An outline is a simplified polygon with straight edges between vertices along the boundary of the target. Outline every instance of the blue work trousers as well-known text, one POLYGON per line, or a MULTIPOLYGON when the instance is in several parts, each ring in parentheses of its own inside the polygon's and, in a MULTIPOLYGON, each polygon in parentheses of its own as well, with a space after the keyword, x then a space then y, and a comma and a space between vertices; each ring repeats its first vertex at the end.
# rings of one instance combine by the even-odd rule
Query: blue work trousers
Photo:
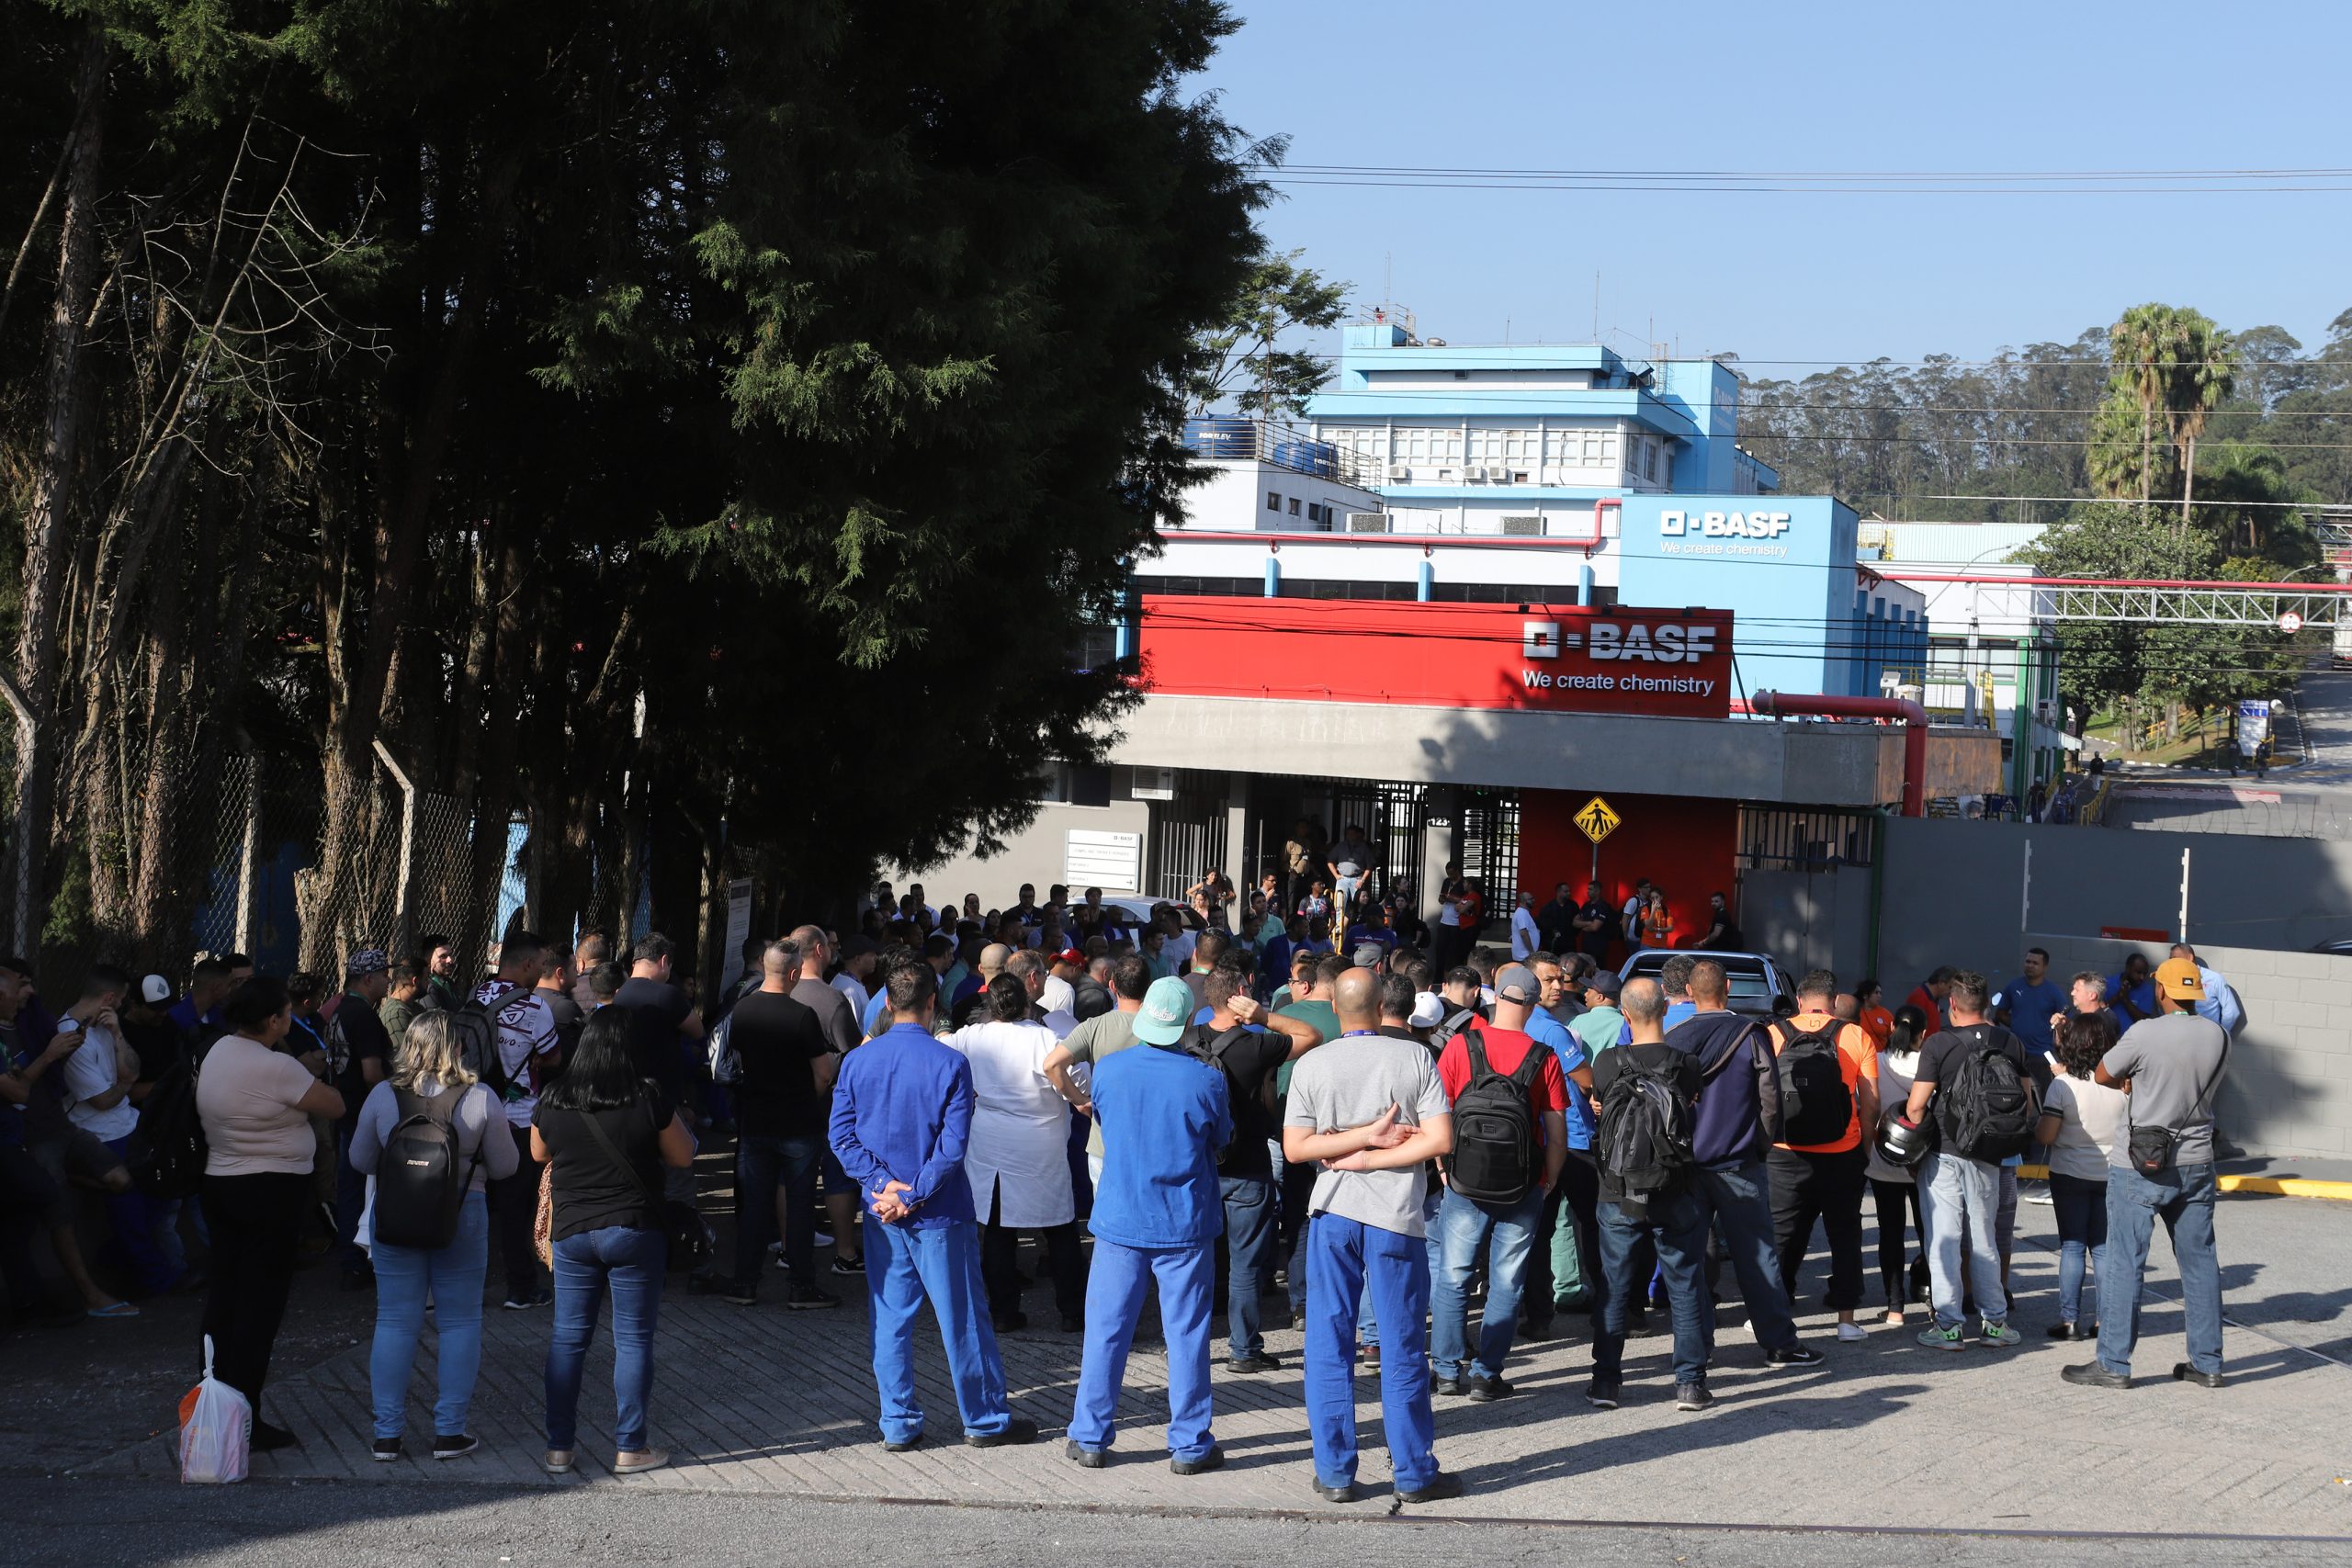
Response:
POLYGON ((1115 1434, 1115 1414, 1127 1359, 1148 1287, 1156 1281, 1169 1369, 1169 1450, 1173 1460, 1199 1460, 1211 1447, 1210 1320, 1215 1282, 1214 1244, 1138 1249, 1097 1237, 1087 1289, 1082 1364, 1069 1431, 1070 1440, 1090 1450, 1109 1448, 1115 1434))
POLYGON ((871 1312, 873 1360, 880 1398, 880 1427, 886 1441, 909 1442, 924 1432, 924 1416, 916 1393, 912 1343, 917 1318, 927 1297, 939 1327, 965 1433, 972 1437, 1004 1431, 1011 1419, 1001 1359, 986 1304, 977 1221, 961 1221, 922 1228, 870 1220, 865 1227, 865 1258, 871 1312))
POLYGON ((1353 1483, 1358 1466, 1354 1386, 1354 1330, 1360 1300, 1369 1293, 1383 1341, 1381 1377, 1385 1429, 1397 1490, 1417 1490, 1439 1474, 1426 1356, 1430 1284, 1427 1241, 1328 1213, 1313 1215, 1307 1230, 1308 1312, 1305 1326, 1305 1386, 1317 1482, 1332 1487, 1353 1483))

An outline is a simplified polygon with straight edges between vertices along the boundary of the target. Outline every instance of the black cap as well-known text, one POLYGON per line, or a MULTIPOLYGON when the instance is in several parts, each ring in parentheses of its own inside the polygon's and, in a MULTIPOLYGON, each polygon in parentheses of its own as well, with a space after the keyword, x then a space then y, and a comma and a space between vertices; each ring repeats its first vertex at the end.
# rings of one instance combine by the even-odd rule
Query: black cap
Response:
POLYGON ((1617 973, 1603 969, 1597 971, 1584 981, 1584 987, 1587 991, 1600 995, 1605 999, 1613 1001, 1619 998, 1622 984, 1620 976, 1617 973))

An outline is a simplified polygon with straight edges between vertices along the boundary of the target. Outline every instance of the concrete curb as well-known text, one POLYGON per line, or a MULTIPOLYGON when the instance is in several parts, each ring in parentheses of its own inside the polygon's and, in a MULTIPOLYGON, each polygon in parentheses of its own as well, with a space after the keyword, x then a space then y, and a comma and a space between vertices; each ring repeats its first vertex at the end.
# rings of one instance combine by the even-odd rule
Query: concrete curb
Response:
MULTIPOLYGON (((2283 1196, 2352 1202, 2352 1181, 2327 1180, 2299 1178, 2278 1178, 2245 1174, 2223 1174, 2217 1178, 2217 1188, 2224 1193, 2283 1196)), ((2017 1171, 2020 1179, 2047 1180, 2049 1174, 2046 1166, 2022 1165, 2017 1171)))

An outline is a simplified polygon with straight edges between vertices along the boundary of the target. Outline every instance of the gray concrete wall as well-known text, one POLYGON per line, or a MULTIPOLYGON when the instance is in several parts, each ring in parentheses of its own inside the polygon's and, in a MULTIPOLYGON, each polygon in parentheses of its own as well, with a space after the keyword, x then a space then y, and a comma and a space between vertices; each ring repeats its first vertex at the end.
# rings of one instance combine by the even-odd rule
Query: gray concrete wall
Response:
POLYGON ((1866 867, 1818 872, 1744 870, 1740 874, 1740 925, 1750 943, 1771 954, 1793 978, 1813 967, 1828 968, 1847 986, 1870 972, 1867 959, 1870 872, 1866 867))
MULTIPOLYGON (((2273 1156, 2342 1158, 2352 1154, 2352 957, 2199 944, 2199 958, 2225 976, 2243 1002, 2247 1021, 2235 1040, 2216 1103, 2218 1124, 2226 1143, 2247 1153, 2273 1156)), ((2112 975, 2129 953, 2139 950, 2156 962, 2166 956, 2165 945, 2041 935, 2028 940, 2051 950, 2054 973, 2064 976, 2086 969, 2112 975)))
POLYGON ((2301 953, 2324 941, 2352 935, 2352 843, 1962 820, 1900 818, 1888 822, 1883 850, 1888 857, 1878 971, 1892 991, 1946 962, 2006 976, 2016 968, 2025 931, 2097 939, 2105 928, 2179 931, 2183 850, 2189 852, 2187 935, 2196 944, 2301 953), (2031 846, 2030 904, 2026 878, 2028 844, 2031 846))
POLYGON ((924 868, 899 869, 891 880, 901 888, 910 878, 922 883, 931 904, 959 904, 966 892, 978 893, 985 908, 1001 908, 1013 903, 1021 883, 1034 884, 1041 899, 1050 885, 1064 881, 1066 834, 1072 829, 1143 834, 1143 863, 1148 871, 1150 848, 1149 802, 1116 799, 1102 807, 1045 804, 1029 828, 1009 838, 1005 851, 986 860, 967 851, 924 868))

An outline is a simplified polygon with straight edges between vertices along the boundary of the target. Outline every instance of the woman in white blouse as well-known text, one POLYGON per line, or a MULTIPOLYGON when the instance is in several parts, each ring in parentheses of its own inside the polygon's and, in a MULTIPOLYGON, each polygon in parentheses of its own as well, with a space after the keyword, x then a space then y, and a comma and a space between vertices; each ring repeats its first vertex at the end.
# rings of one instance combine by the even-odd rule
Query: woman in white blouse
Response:
POLYGON ((1084 1280, 1069 1154, 1070 1121, 1068 1103, 1044 1076, 1041 1066, 1057 1041, 1046 1025, 1032 1021, 1028 993, 1019 976, 1001 973, 988 985, 983 1010, 985 1020, 944 1037, 945 1043, 966 1055, 970 1064, 976 1101, 965 1166, 983 1228, 981 1269, 994 1326, 1001 1332, 1025 1327, 1016 1263, 1018 1231, 1038 1231, 1047 1260, 1065 1333, 1082 1327, 1084 1280))
MULTIPOLYGON (((1924 1246, 1915 1172, 1889 1163, 1877 1152, 1875 1136, 1871 1137, 1866 1172, 1872 1191, 1880 1244, 1880 1264, 1886 1305, 1884 1322, 1901 1325, 1910 1292, 1906 1290, 1906 1224, 1919 1229, 1924 1246)), ((1925 1016, 1917 1007, 1905 1007, 1894 1015, 1887 1047, 1878 1052, 1879 1094, 1883 1104, 1900 1107, 1907 1100, 1917 1065, 1919 1043, 1928 1025, 1925 1016)))
POLYGON ((2052 1059, 2056 1066, 2037 1129, 2037 1140, 2049 1145, 2050 1187, 2060 1236, 2060 1320, 2047 1330, 2051 1339, 2096 1339, 2096 1322, 2084 1322, 2080 1310, 2086 1264, 2095 1269, 2106 1237, 2106 1189, 2112 1145, 2128 1121, 2128 1096, 2096 1081, 2095 1071, 2109 1043, 2109 1034, 2095 1019, 2066 1017, 2057 1021, 2052 1059))

